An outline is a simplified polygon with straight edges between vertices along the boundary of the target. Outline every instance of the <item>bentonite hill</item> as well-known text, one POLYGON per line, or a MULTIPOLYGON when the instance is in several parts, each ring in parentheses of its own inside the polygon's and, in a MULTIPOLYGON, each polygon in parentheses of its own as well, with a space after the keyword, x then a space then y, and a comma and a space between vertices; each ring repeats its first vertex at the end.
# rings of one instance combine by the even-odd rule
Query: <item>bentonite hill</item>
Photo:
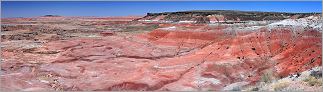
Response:
POLYGON ((56 15, 50 15, 28 18, 1 18, 1 90, 22 91, 43 91, 54 90, 77 91, 116 91, 120 90, 127 91, 242 91, 318 91, 322 89, 322 13, 291 13, 269 12, 252 12, 223 10, 205 11, 194 11, 169 12, 161 13, 149 13, 145 16, 111 17, 67 17, 56 15))

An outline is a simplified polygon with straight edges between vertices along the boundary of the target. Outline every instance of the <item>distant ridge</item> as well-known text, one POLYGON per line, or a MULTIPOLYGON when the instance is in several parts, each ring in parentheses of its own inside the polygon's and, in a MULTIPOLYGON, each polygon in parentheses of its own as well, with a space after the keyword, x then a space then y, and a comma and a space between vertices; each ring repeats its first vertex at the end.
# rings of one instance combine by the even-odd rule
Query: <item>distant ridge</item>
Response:
POLYGON ((63 17, 59 15, 43 15, 45 16, 41 16, 44 17, 63 17))
POLYGON ((310 13, 297 13, 277 12, 272 12, 252 11, 247 11, 229 10, 192 10, 188 11, 169 12, 155 13, 149 13, 144 17, 137 20, 141 20, 168 21, 176 22, 183 21, 196 21, 197 23, 201 23, 220 22, 239 21, 256 21, 275 20, 281 20, 290 18, 294 19, 306 17, 314 15, 321 15, 321 13, 314 12, 310 13))

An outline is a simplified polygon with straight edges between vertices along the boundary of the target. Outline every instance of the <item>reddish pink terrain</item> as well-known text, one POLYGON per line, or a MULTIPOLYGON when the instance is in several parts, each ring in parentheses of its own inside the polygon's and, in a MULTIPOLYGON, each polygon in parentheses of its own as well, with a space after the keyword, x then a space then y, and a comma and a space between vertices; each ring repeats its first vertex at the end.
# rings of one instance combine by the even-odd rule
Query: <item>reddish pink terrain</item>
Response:
MULTIPOLYGON (((1 89, 6 90, 33 91, 56 90, 75 90, 113 91, 120 90, 153 91, 157 90, 162 91, 188 91, 215 90, 219 91, 227 89, 233 85, 239 84, 242 87, 251 87, 258 84, 263 81, 264 75, 271 71, 271 77, 278 79, 287 77, 291 75, 303 72, 322 65, 322 40, 321 29, 309 28, 303 28, 296 26, 289 26, 285 27, 268 25, 262 26, 256 29, 248 29, 249 26, 238 29, 229 29, 233 27, 229 25, 218 25, 183 23, 134 22, 135 17, 87 18, 68 18, 64 17, 58 18, 44 17, 46 18, 26 19, 1 19, 6 25, 1 28, 5 29, 2 35, 1 70, 1 89), (75 21, 65 23, 58 23, 65 19, 71 19, 75 21), (46 23, 42 25, 36 24, 42 22, 46 23), (18 24, 24 22, 29 24, 18 24), (150 30, 148 31, 139 31, 137 30, 150 30)), ((156 19, 161 19, 165 16, 161 16, 156 19)), ((220 20, 213 17, 212 20, 220 20)))

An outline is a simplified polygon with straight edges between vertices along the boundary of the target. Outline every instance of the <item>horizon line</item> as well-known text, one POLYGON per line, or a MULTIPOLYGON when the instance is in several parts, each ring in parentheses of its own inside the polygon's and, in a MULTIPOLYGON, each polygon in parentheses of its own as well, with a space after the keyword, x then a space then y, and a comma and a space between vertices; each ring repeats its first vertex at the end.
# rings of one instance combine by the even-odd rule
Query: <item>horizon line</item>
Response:
POLYGON ((145 16, 149 13, 168 13, 183 12, 196 12, 211 11, 233 11, 248 12, 261 12, 276 13, 291 13, 302 14, 313 13, 318 14, 322 14, 322 12, 287 12, 271 11, 255 11, 249 10, 251 11, 247 10, 235 10, 227 9, 229 10, 221 9, 223 10, 219 9, 217 10, 189 10, 179 11, 171 12, 167 11, 161 12, 146 12, 145 14, 141 15, 130 15, 114 16, 67 16, 56 14, 46 14, 39 16, 23 17, 2 17, 1 15, 1 19, 4 18, 30 18, 39 17, 43 17, 47 15, 50 15, 62 17, 122 17, 135 16, 133 17, 138 16, 145 16))

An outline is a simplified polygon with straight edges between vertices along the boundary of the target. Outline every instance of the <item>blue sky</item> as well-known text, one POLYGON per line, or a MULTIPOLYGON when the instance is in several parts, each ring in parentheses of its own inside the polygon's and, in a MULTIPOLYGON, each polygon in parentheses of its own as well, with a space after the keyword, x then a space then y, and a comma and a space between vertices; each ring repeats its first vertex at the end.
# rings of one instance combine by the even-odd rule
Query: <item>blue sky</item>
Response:
POLYGON ((156 2, 158 1, 150 2, 145 1, 137 2, 125 1, 121 2, 103 1, 41 1, 25 2, 23 1, 1 1, 1 17, 33 17, 47 15, 52 14, 50 15, 73 16, 115 16, 144 15, 149 12, 168 12, 175 11, 198 10, 234 10, 257 11, 264 11, 287 12, 322 12, 322 1, 296 1, 292 2, 284 1, 286 2, 278 1, 255 1, 251 2, 241 1, 222 2, 216 1, 201 2, 197 1, 185 2, 174 1, 162 2, 156 2))

